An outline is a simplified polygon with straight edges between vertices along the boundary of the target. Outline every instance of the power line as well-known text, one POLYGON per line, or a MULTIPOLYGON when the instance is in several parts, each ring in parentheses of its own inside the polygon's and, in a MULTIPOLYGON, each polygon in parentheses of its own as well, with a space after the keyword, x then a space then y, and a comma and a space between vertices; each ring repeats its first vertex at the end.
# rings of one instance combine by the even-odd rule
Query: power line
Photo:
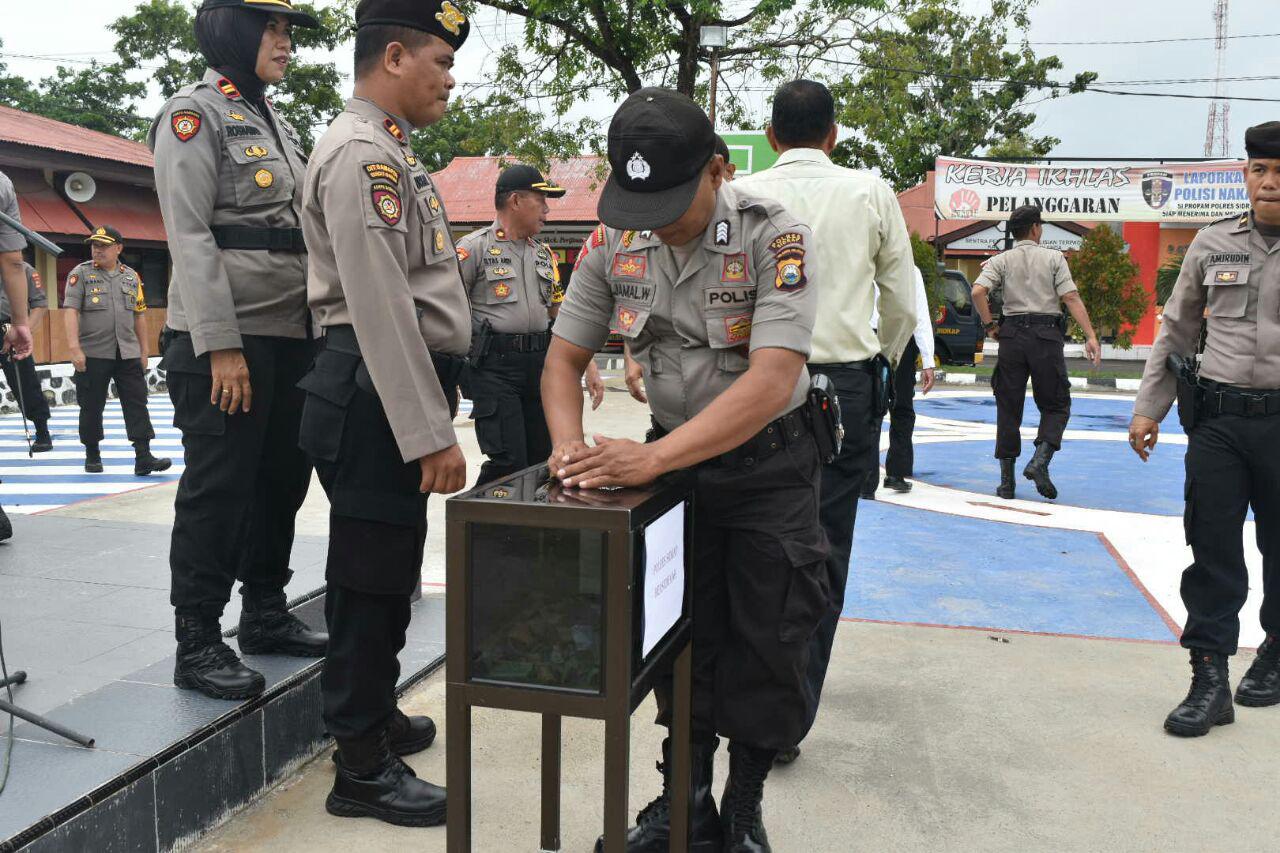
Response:
MULTIPOLYGON (((1085 45, 1139 45, 1193 42, 1216 41, 1216 37, 1184 37, 1136 40, 1092 40, 1070 41, 1032 41, 1028 44, 1044 46, 1085 45)), ((1228 36, 1225 38, 1234 39, 1256 39, 1280 37, 1280 33, 1261 33, 1257 34, 1244 34, 1228 36)))

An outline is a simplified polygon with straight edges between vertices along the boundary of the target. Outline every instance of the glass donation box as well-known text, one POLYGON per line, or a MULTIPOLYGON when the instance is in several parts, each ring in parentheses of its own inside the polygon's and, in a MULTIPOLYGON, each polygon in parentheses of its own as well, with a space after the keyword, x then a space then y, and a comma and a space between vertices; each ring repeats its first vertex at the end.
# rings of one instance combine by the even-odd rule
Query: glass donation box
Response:
POLYGON ((646 487, 609 490, 566 490, 550 479, 543 464, 447 500, 447 735, 448 851, 471 851, 471 708, 475 706, 539 713, 542 717, 541 776, 541 850, 560 851, 561 717, 595 718, 605 722, 604 827, 605 853, 623 853, 628 820, 629 717, 659 679, 674 672, 673 791, 685 792, 672 800, 672 851, 688 851, 691 636, 689 555, 692 549, 692 494, 688 478, 673 475, 646 487))

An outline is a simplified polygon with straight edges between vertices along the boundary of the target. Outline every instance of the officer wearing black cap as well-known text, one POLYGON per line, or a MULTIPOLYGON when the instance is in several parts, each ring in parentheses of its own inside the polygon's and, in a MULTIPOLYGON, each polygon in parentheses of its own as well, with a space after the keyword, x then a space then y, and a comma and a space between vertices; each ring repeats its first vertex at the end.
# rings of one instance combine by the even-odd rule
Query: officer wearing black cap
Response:
POLYGON ((426 495, 459 491, 466 483, 466 463, 453 428, 459 379, 471 339, 470 311, 443 201, 408 141, 412 132, 442 119, 454 81, 449 69, 470 28, 466 16, 449 0, 361 0, 356 9, 355 92, 313 150, 303 200, 303 227, 311 250, 307 295, 324 334, 323 348, 301 384, 306 393, 299 442, 312 458, 331 505, 325 611, 331 637, 322 675, 323 720, 338 744, 336 777, 325 808, 337 816, 370 816, 399 825, 431 826, 446 820, 446 791, 415 776, 400 757, 429 747, 437 730, 428 716, 408 717, 396 708, 397 654, 404 645, 427 532, 426 495))
POLYGON ((201 81, 184 87, 161 109, 150 130, 158 194, 173 262, 162 362, 184 445, 186 465, 176 495, 170 559, 178 652, 174 683, 219 699, 243 699, 263 692, 264 676, 245 665, 221 637, 220 619, 237 578, 241 581, 242 609, 237 641, 242 654, 324 655, 327 636, 311 630, 288 611, 286 594, 296 515, 309 487, 311 467, 297 444, 302 393, 297 387, 315 352, 306 297, 306 256, 300 224, 300 198, 306 163, 297 133, 266 98, 266 89, 284 79, 292 53, 292 26, 317 27, 316 19, 284 0, 204 0, 195 17, 195 36, 209 67, 201 81))
MULTIPOLYGON (((692 850, 768 851, 761 807, 764 782, 777 752, 801 741, 813 716, 814 697, 805 680, 812 634, 832 602, 825 562, 828 550, 818 515, 820 460, 806 399, 810 383, 805 369, 821 280, 811 261, 811 232, 778 204, 727 185, 709 119, 691 99, 669 90, 644 87, 619 107, 608 130, 608 156, 612 172, 599 201, 600 239, 590 238, 557 319, 544 373, 543 392, 554 448, 548 464, 567 489, 642 484, 675 469, 691 469, 696 481, 694 508, 694 805, 692 850), (612 329, 621 334, 644 371, 654 427, 648 444, 597 436, 593 447, 585 444, 578 376, 612 329), (717 735, 729 740, 730 773, 718 811, 711 789, 717 735)), ((641 813, 627 840, 628 851, 666 851, 669 840, 668 785, 662 795, 641 813)), ((672 695, 669 682, 658 689, 659 724, 669 725, 672 695)))
MULTIPOLYGON (((48 427, 50 409, 37 374, 34 358, 16 359, 6 356, 0 356, 3 372, 11 390, 21 407, 24 416, 30 420, 35 428, 35 434, 30 449, 35 453, 51 451, 53 443, 48 427)), ((27 306, 30 325, 38 326, 47 308, 47 296, 40 279, 39 273, 29 264, 24 262, 27 285, 27 306)), ((0 288, 0 324, 8 324, 11 319, 7 292, 0 288)))
MULTIPOLYGON (((457 257, 472 307, 473 330, 471 360, 463 390, 474 403, 472 414, 481 451, 488 457, 479 474, 478 484, 498 479, 548 457, 551 446, 542 407, 540 386, 543 362, 550 337, 549 327, 564 297, 556 256, 550 246, 533 239, 544 228, 549 210, 547 199, 564 197, 566 190, 545 179, 535 167, 515 164, 501 171, 495 193, 496 221, 491 225, 467 235, 457 244, 457 257)), ((588 366, 588 386, 593 392, 593 408, 603 400, 603 386, 594 360, 588 366)))
POLYGON ((1064 304, 1086 335, 1085 356, 1098 366, 1102 355, 1085 306, 1062 253, 1039 245, 1044 231, 1040 208, 1029 204, 1013 211, 1006 227, 1015 241, 1013 248, 989 259, 973 286, 974 303, 989 335, 999 341, 999 359, 991 381, 997 405, 997 433, 995 455, 1001 467, 1001 480, 996 495, 1011 500, 1015 495, 1015 464, 1021 450, 1021 426, 1028 376, 1040 417, 1034 455, 1022 472, 1025 478, 1033 481, 1040 495, 1053 500, 1059 494, 1049 475, 1049 465, 1061 442, 1070 415, 1071 397, 1063 351, 1065 342, 1060 306, 1064 304), (991 315, 988 293, 1003 294, 1004 319, 998 324, 991 315))
POLYGON ((127 436, 135 448, 135 475, 143 476, 170 468, 171 460, 152 456, 149 445, 155 434, 148 413, 145 373, 147 358, 146 304, 141 276, 118 259, 124 246, 120 233, 111 226, 98 227, 84 242, 91 246, 92 259, 76 266, 68 275, 62 305, 67 338, 70 346, 79 409, 79 437, 85 448, 85 471, 98 474, 104 470, 99 448, 103 437, 103 413, 111 381, 115 382, 125 422, 127 436))
POLYGON ((1251 212, 1221 220, 1201 229, 1188 249, 1181 271, 1164 311, 1163 325, 1148 359, 1129 430, 1131 447, 1145 462, 1156 445, 1160 424, 1177 395, 1180 419, 1189 436, 1185 459, 1185 534, 1194 560, 1182 574, 1181 593, 1188 614, 1180 643, 1189 650, 1193 676, 1188 697, 1166 718, 1165 729, 1174 735, 1197 736, 1235 720, 1227 660, 1236 653, 1240 628, 1239 613, 1249 595, 1249 576, 1242 547, 1243 529, 1249 507, 1254 510, 1257 545, 1262 554, 1262 600, 1260 618, 1266 636, 1252 665, 1236 687, 1235 702, 1249 707, 1280 705, 1280 243, 1280 122, 1269 122, 1247 130, 1245 178, 1251 212), (1197 363, 1199 374, 1180 379, 1169 363, 1172 355, 1197 363))

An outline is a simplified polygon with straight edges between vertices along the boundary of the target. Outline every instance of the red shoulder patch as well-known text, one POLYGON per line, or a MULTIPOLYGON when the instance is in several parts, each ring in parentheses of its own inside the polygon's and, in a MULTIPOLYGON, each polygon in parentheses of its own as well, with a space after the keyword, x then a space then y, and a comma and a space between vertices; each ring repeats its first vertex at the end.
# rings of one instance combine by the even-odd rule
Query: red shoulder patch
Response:
POLYGON ((390 118, 386 118, 384 121, 384 127, 391 136, 399 141, 404 142, 405 136, 402 130, 397 123, 390 118))
POLYGON ((220 92, 230 99, 237 99, 241 96, 238 88, 227 78, 223 77, 218 80, 216 85, 220 92))
POLYGON ((470 252, 465 248, 461 246, 457 246, 456 249, 457 256, 460 261, 466 261, 470 256, 470 252))
POLYGON ((198 112, 188 109, 182 109, 174 112, 171 116, 171 128, 174 134, 180 141, 185 143, 197 135, 202 124, 202 117, 198 112))

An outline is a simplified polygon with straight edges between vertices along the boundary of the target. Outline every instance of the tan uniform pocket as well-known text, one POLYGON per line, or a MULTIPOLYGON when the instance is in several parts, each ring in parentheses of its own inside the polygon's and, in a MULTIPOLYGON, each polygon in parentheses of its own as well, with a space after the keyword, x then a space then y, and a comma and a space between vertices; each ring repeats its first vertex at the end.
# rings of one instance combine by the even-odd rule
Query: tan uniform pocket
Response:
POLYGON ((86 312, 105 310, 109 307, 109 292, 106 286, 98 284, 94 284, 86 287, 83 303, 80 310, 86 312))
POLYGON ((1208 289, 1207 306, 1210 316, 1223 319, 1242 318, 1246 314, 1249 292, 1248 283, 1250 267, 1246 265, 1221 265, 1207 267, 1203 285, 1208 289))
POLYGON ((484 274, 484 288, 483 300, 484 304, 507 304, 519 302, 519 290, 516 279, 516 272, 512 267, 500 265, 493 265, 485 267, 484 274))
POLYGON ((225 150, 231 166, 227 172, 233 186, 238 206, 247 207, 271 204, 278 204, 292 197, 293 183, 291 172, 273 140, 256 137, 244 138, 233 138, 227 141, 225 150))
POLYGON ((643 329, 651 313, 651 307, 627 302, 625 303, 615 303, 614 314, 611 324, 611 328, 620 335, 628 339, 635 339, 643 329))

